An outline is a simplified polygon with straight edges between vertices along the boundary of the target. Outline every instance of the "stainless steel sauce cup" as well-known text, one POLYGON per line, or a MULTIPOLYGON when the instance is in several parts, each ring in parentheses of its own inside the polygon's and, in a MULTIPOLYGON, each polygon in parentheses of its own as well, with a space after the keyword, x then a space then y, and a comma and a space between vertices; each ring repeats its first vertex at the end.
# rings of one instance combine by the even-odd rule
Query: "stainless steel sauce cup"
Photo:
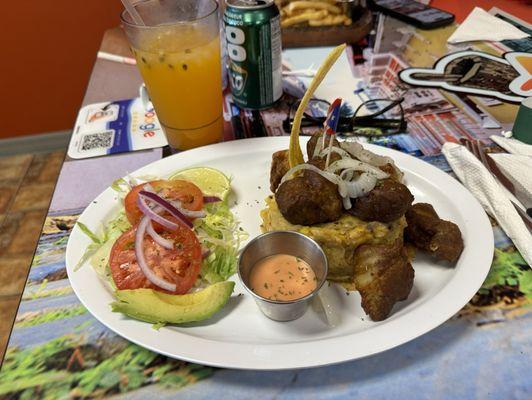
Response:
POLYGON ((300 233, 289 231, 271 231, 263 234, 255 238, 245 246, 239 259, 238 273, 241 280, 248 291, 254 298, 260 310, 270 319, 278 321, 287 321, 294 320, 302 316, 305 312, 309 302, 318 292, 326 280, 328 269, 327 259, 321 247, 312 239, 300 233), (249 282, 250 271, 257 262, 264 258, 277 254, 286 254, 301 258, 308 263, 315 273, 317 280, 317 285, 314 291, 301 298, 289 301, 272 300, 261 297, 251 290, 249 282))

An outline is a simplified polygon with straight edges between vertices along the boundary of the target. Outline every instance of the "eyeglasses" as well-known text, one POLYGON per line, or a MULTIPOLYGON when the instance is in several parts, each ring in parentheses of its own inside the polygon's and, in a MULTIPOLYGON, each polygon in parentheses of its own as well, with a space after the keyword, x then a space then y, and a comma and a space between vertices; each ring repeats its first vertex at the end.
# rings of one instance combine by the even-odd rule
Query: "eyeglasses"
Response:
MULTIPOLYGON (((407 127, 407 122, 404 117, 404 111, 402 105, 403 97, 394 100, 385 98, 369 100, 363 103, 353 111, 349 106, 343 105, 340 111, 340 116, 337 129, 338 133, 344 136, 351 136, 355 135, 364 136, 378 136, 391 135, 405 132, 407 127)), ((324 100, 316 99, 312 99, 307 106, 304 112, 300 128, 318 127, 324 124, 330 103, 324 100)), ((301 101, 297 101, 290 106, 289 113, 283 123, 283 130, 290 132, 297 109, 301 101)))

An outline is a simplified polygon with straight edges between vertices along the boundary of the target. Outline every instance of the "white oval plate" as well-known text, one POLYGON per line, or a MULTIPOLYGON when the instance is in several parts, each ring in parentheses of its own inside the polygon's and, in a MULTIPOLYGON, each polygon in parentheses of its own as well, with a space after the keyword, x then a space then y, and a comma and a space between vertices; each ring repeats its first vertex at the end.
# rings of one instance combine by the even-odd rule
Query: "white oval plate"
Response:
MULTIPOLYGON (((77 271, 72 270, 90 242, 77 226, 71 232, 66 253, 66 262, 69 279, 75 292, 82 303, 100 322, 130 341, 167 356, 211 366, 231 368, 271 370, 320 366, 365 357, 394 347, 411 340, 440 325, 463 307, 481 286, 490 268, 494 245, 491 225, 481 206, 463 186, 450 176, 425 162, 405 154, 379 146, 365 145, 370 151, 392 157, 405 173, 406 183, 418 202, 430 202, 441 217, 459 224, 465 243, 465 249, 455 267, 436 262, 425 256, 418 254, 413 264, 415 271, 414 285, 408 300, 396 304, 389 318, 381 322, 372 322, 361 309, 358 292, 348 294, 335 284, 326 289, 339 319, 333 328, 326 323, 323 315, 311 308, 298 320, 285 323, 275 322, 262 315, 249 295, 237 296, 245 291, 235 274, 235 290, 228 304, 210 320, 186 326, 168 326, 155 331, 150 324, 131 319, 111 311, 112 295, 87 262, 77 271)), ((236 201, 233 210, 252 239, 261 232, 259 212, 264 206, 264 198, 269 195, 269 172, 272 153, 288 147, 288 137, 241 140, 216 144, 181 153, 149 164, 131 175, 139 177, 149 175, 167 177, 176 170, 194 166, 208 166, 216 168, 233 177, 232 186, 236 201)), ((78 219, 95 232, 120 209, 120 204, 114 191, 108 187, 87 208, 78 219)), ((302 138, 301 142, 303 149, 307 138, 302 138)))

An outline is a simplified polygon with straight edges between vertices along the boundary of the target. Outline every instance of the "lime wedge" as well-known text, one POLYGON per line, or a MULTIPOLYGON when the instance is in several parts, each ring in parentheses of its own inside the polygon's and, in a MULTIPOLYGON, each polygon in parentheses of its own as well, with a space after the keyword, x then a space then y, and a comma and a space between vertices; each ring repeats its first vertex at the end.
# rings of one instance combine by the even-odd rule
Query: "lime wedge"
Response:
POLYGON ((180 179, 190 181, 200 188, 205 196, 216 196, 224 200, 225 200, 230 190, 230 181, 228 177, 220 171, 216 169, 208 167, 195 167, 178 171, 172 175, 169 179, 180 179))

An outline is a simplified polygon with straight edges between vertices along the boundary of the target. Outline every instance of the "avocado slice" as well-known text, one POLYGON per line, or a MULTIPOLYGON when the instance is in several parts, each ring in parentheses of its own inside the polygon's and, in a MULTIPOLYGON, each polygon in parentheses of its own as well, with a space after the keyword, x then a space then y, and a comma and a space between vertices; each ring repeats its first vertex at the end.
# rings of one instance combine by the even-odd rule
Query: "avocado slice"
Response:
POLYGON ((230 281, 225 281, 211 285, 200 291, 193 293, 181 295, 172 295, 150 289, 118 290, 114 294, 118 301, 111 303, 112 311, 122 313, 132 318, 152 323, 170 323, 179 324, 189 322, 205 320, 221 309, 229 299, 234 287, 235 283, 230 281))

